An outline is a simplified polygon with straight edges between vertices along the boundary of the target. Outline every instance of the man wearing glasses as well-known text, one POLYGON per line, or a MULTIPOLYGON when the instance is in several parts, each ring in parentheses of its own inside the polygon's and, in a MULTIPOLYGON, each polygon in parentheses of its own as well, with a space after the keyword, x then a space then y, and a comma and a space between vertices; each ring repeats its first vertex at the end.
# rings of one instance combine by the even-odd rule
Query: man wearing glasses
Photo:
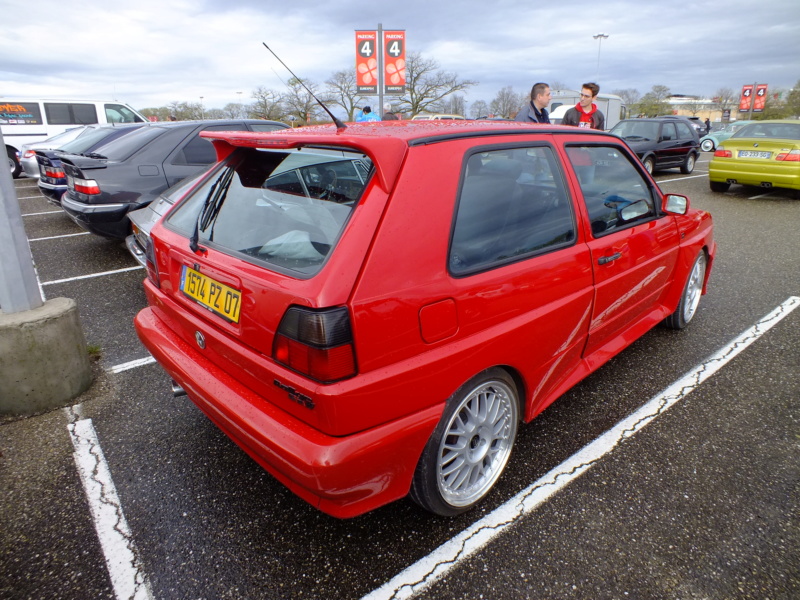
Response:
POLYGON ((546 107, 550 104, 551 94, 550 86, 545 83, 537 83, 532 87, 531 94, 531 100, 529 104, 521 108, 516 116, 515 121, 525 122, 550 123, 548 112, 546 107))
POLYGON ((562 121, 562 125, 568 125, 601 130, 605 130, 605 119, 603 114, 593 102, 599 92, 599 86, 595 83, 584 83, 581 90, 580 99, 576 106, 567 111, 562 121))

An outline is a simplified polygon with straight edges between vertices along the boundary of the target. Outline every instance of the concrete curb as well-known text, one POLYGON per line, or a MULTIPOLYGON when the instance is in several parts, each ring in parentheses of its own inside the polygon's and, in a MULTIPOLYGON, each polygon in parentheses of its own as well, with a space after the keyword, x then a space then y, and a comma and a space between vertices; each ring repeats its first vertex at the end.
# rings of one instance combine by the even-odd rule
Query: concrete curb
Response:
POLYGON ((9 314, 0 313, 0 416, 32 415, 68 405, 71 400, 88 389, 92 382, 91 368, 85 340, 80 324, 75 300, 65 298, 55 298, 36 309, 9 314))

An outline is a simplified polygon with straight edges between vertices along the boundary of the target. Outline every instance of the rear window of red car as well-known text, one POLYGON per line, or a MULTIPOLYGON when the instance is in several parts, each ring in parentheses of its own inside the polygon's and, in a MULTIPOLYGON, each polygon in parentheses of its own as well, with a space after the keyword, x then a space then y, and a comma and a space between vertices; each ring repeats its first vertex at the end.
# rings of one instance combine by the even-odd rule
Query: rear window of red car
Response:
POLYGON ((360 199, 372 170, 371 162, 365 155, 346 151, 318 150, 284 151, 269 151, 257 149, 239 149, 179 206, 171 214, 167 221, 168 227, 189 237, 197 233, 199 244, 207 244, 226 252, 235 253, 277 269, 307 276, 313 275, 319 270, 334 247, 351 213, 360 199))

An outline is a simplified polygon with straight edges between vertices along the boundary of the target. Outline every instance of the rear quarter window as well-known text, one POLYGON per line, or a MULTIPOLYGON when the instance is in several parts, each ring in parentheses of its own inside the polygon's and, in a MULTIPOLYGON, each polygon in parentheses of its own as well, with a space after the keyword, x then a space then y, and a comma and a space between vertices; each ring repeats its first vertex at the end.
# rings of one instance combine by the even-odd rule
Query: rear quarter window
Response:
POLYGON ((300 276, 310 276, 318 272, 334 248, 351 214, 359 202, 367 182, 363 174, 369 159, 357 153, 340 153, 316 154, 312 151, 282 152, 247 149, 240 149, 200 187, 171 213, 166 223, 169 228, 190 238, 197 229, 199 243, 212 245, 219 250, 240 255, 248 260, 300 276))

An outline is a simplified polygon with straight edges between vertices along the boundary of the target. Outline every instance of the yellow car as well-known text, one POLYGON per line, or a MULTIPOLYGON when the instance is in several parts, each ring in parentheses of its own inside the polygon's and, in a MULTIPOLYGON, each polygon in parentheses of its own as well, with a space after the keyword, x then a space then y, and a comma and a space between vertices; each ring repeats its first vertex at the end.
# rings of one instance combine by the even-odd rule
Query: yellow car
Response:
POLYGON ((754 122, 742 128, 717 147, 709 166, 709 179, 711 191, 726 192, 732 184, 759 186, 763 188, 786 188, 796 190, 800 198, 800 120, 765 120, 754 122))

